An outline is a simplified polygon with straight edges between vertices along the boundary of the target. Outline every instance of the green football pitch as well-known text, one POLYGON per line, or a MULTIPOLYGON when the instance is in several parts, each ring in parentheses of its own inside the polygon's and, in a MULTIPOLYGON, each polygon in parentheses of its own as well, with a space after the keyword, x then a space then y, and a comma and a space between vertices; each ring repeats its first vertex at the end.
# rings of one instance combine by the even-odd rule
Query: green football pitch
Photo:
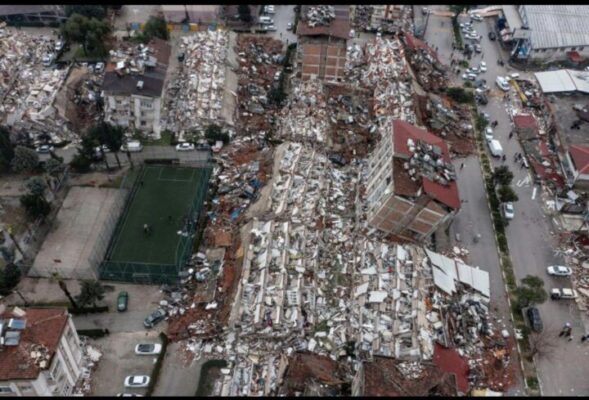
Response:
POLYGON ((138 180, 135 192, 129 200, 128 207, 119 224, 117 236, 112 244, 110 260, 116 262, 129 262, 153 264, 176 265, 180 256, 179 246, 181 237, 177 232, 184 228, 186 218, 196 198, 199 188, 207 187, 198 181, 205 178, 206 174, 204 169, 170 166, 148 165, 139 171, 137 178, 129 176, 138 180), (147 234, 144 229, 146 223, 152 231, 147 234))

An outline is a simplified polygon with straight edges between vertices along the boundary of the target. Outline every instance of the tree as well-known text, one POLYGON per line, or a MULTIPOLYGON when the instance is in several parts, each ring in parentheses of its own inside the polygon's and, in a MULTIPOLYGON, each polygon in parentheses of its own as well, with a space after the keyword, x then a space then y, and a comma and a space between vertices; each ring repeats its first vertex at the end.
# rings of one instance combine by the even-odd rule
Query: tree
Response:
POLYGON ((512 181, 514 176, 512 172, 510 171, 508 166, 504 165, 502 165, 494 169, 493 176, 493 178, 496 184, 503 185, 509 185, 512 181))
POLYGON ((49 175, 53 177, 57 177, 59 174, 63 172, 65 168, 64 164, 58 160, 52 158, 48 160, 47 160, 45 164, 45 172, 49 175))
POLYGON ((25 187, 29 190, 29 194, 42 197, 45 200, 45 193, 47 189, 47 185, 45 181, 41 178, 37 176, 35 176, 28 179, 25 183, 25 187))
POLYGON ((61 32, 66 40, 81 44, 85 55, 88 55, 90 49, 98 53, 105 53, 104 40, 110 29, 109 25, 104 21, 93 18, 88 18, 79 14, 72 14, 62 27, 61 32))
POLYGON ((76 153, 70 162, 70 166, 74 169, 73 170, 79 173, 85 173, 90 171, 91 167, 92 161, 80 153, 76 153))
POLYGON ((16 287, 20 280, 21 274, 20 268, 16 265, 14 263, 10 263, 0 270, 0 295, 6 296, 11 293, 13 288, 16 287))
POLYGON ((209 140, 210 141, 216 141, 220 140, 221 142, 222 140, 224 144, 228 144, 230 139, 228 134, 223 132, 221 128, 218 125, 212 124, 206 128, 205 134, 205 138, 209 140))
POLYGON ((106 157, 102 146, 104 145, 111 151, 114 153, 119 169, 121 166, 118 154, 123 143, 124 135, 124 131, 122 127, 109 124, 105 122, 102 122, 89 129, 88 136, 95 139, 99 143, 102 156, 106 161, 106 157))
POLYGON ((516 302, 518 308, 521 309, 545 302, 548 296, 544 288, 544 283, 542 279, 536 276, 528 275, 521 280, 521 285, 516 288, 515 293, 517 299, 516 302))
POLYGON ((32 194, 25 194, 20 197, 20 204, 24 207, 26 212, 30 219, 35 220, 38 218, 42 218, 46 217, 49 213, 51 209, 51 205, 41 196, 32 194))
POLYGON ((165 40, 169 40, 169 34, 166 20, 162 17, 157 17, 151 16, 145 25, 143 32, 142 38, 145 43, 149 42, 153 37, 156 37, 165 40))
POLYGON ((476 118, 476 127, 478 131, 482 131, 487 127, 489 123, 482 114, 478 114, 476 118))
POLYGON ((78 14, 84 16, 88 18, 95 18, 99 20, 103 19, 106 15, 106 10, 104 6, 100 5, 66 5, 64 10, 65 14, 68 18, 74 14, 78 14))
POLYGON ((67 285, 61 276, 56 272, 55 271, 52 275, 52 280, 57 281, 60 288, 66 296, 72 305, 72 308, 77 309, 78 305, 72 296, 67 287, 67 285))
POLYGON ((10 132, 4 127, 0 126, 0 171, 8 171, 10 167, 12 161, 14 157, 14 147, 10 139, 10 132))
POLYGON ((96 280, 86 279, 88 280, 80 280, 81 288, 80 294, 76 298, 80 307, 83 307, 91 303, 95 309, 96 307, 96 302, 103 300, 104 296, 105 290, 101 283, 96 280))
POLYGON ((21 146, 16 146, 14 153, 14 157, 11 162, 12 168, 16 173, 25 172, 32 172, 39 164, 39 157, 35 151, 25 147, 21 146))
POLYGON ((504 203, 509 202, 515 202, 519 200, 518 196, 517 195, 510 186, 505 185, 501 185, 498 191, 498 193, 500 202, 504 203))
POLYGON ((462 88, 456 87, 451 87, 446 89, 446 93, 450 98, 459 103, 471 103, 474 99, 472 93, 471 93, 467 91, 462 88))
POLYGON ((541 332, 532 332, 527 335, 527 339, 529 344, 530 351, 528 356, 532 359, 537 355, 541 358, 551 359, 554 352, 557 346, 557 342, 553 339, 558 335, 554 329, 545 329, 541 332))
POLYGON ((249 5, 241 4, 238 7, 238 13, 240 20, 246 23, 250 23, 252 21, 251 10, 249 5))

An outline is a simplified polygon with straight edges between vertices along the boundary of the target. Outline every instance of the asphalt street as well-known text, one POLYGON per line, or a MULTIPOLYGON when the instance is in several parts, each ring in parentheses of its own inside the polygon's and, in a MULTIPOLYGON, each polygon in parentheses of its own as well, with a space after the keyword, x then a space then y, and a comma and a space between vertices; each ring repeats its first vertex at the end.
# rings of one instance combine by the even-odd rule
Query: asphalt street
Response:
POLYGON ((293 34, 293 30, 287 30, 288 23, 294 24, 294 5, 275 5, 275 14, 270 16, 274 19, 274 24, 277 30, 274 32, 269 32, 270 35, 275 38, 284 41, 286 45, 293 43, 297 41, 297 36, 293 34))
MULTIPOLYGON (((496 62, 500 57, 507 61, 508 54, 495 42, 489 40, 487 34, 493 28, 494 18, 487 18, 482 22, 475 23, 474 27, 483 38, 480 44, 483 52, 472 57, 469 65, 476 66, 482 60, 487 62, 487 71, 478 77, 486 79, 491 90, 488 104, 479 109, 488 113, 498 124, 494 131, 495 138, 501 142, 506 158, 505 163, 514 174, 512 185, 520 200, 515 203, 515 217, 506 229, 508 242, 517 280, 529 275, 539 276, 544 280, 546 289, 571 286, 569 278, 551 278, 546 273, 546 266, 563 263, 562 257, 555 254, 556 242, 555 231, 542 208, 544 193, 541 185, 534 185, 531 174, 514 161, 514 154, 523 150, 515 138, 509 139, 509 134, 512 129, 512 122, 507 110, 507 104, 494 82, 496 77, 514 72, 509 66, 502 67, 496 62)), ((585 333, 578 310, 573 302, 548 300, 539 307, 546 331, 553 331, 555 348, 550 356, 536 357, 542 391, 544 395, 587 395, 589 386, 586 382, 588 369, 586 360, 589 350, 582 346, 579 339, 585 333), (570 342, 557 337, 557 333, 565 322, 572 323, 574 340, 570 342)), ((484 197, 484 188, 478 158, 470 157, 465 161, 465 168, 459 171, 458 182, 461 198, 465 201, 451 229, 453 240, 456 233, 460 234, 462 241, 470 251, 471 263, 489 271, 491 278, 491 291, 504 319, 506 315, 505 293, 496 250, 492 235, 491 221, 488 206, 484 197), (472 243, 472 235, 479 233, 483 236, 477 244, 472 243)), ((450 19, 431 15, 425 38, 430 45, 438 47, 440 58, 448 63, 452 53, 452 32, 450 19)), ((492 163, 495 167, 504 163, 495 158, 492 163)), ((523 78, 534 78, 529 74, 518 71, 523 78)), ((515 93, 512 89, 510 102, 514 100, 515 93)), ((453 78, 462 81, 460 75, 453 78)), ((459 22, 464 22, 466 18, 461 17, 459 22)))

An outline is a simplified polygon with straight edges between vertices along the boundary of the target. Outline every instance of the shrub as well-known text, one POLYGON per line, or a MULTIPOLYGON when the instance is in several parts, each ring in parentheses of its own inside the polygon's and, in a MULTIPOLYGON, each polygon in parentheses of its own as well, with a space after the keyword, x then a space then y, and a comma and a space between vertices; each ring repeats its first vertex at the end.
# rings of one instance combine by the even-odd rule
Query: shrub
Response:
POLYGON ((95 339, 103 337, 109 334, 109 331, 106 329, 88 329, 84 330, 77 330, 78 335, 82 336, 86 336, 95 339))
MULTIPOLYGON (((450 98, 459 103, 467 103, 472 102, 474 98, 473 97, 472 93, 468 92, 462 88, 456 87, 446 88, 446 93, 450 98)), ((468 83, 470 82, 465 82, 468 83)))

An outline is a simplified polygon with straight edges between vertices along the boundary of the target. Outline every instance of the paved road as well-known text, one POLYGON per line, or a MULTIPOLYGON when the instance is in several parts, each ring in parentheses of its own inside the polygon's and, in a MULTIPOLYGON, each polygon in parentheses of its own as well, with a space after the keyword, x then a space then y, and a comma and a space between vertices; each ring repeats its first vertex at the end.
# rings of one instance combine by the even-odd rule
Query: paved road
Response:
POLYGON ((153 394, 155 396, 181 396, 194 397, 198 387, 201 368, 206 360, 202 358, 198 360, 193 360, 191 364, 186 366, 183 359, 182 342, 175 342, 168 345, 161 372, 153 394))
MULTIPOLYGON (((207 151, 177 151, 173 146, 144 146, 144 149, 140 152, 131 153, 132 160, 143 160, 149 158, 178 158, 182 161, 202 161, 206 159, 207 155, 207 151)), ((64 163, 69 163, 77 152, 75 147, 70 145, 62 149, 56 149, 55 153, 59 156, 64 158, 64 163)), ((116 160, 113 153, 106 153, 107 161, 110 166, 116 166, 116 160)), ((122 165, 128 165, 128 160, 126 154, 119 152, 119 159, 122 165)), ((46 160, 51 157, 47 154, 43 154, 39 156, 41 160, 46 160)))
POLYGON ((275 13, 272 17, 274 20, 274 24, 277 29, 277 31, 270 33, 274 38, 285 41, 285 43, 289 44, 297 41, 297 37, 292 30, 287 30, 288 23, 294 24, 295 15, 294 10, 295 5, 275 5, 275 13))
MULTIPOLYGON (((519 280, 528 275, 540 276, 544 281, 546 289, 571 286, 569 278, 551 278, 545 273, 546 266, 565 262, 561 256, 556 256, 553 250, 557 244, 550 218, 545 215, 542 206, 543 188, 539 185, 534 185, 530 173, 514 162, 514 154, 523 150, 515 138, 509 139, 512 123, 506 109, 506 102, 498 95, 491 97, 488 105, 481 108, 490 114, 492 120, 497 120, 499 124, 495 131, 495 136, 501 143, 507 158, 505 163, 515 175, 512 185, 520 200, 515 203, 515 217, 507 228, 507 237, 516 276, 519 280)), ((589 385, 586 381, 589 370, 587 363, 588 349, 580 348, 579 338, 585 333, 578 310, 572 302, 557 302, 549 300, 539 307, 546 328, 558 331, 566 321, 573 323, 573 342, 559 341, 558 336, 553 339, 559 343, 552 358, 542 357, 537 359, 543 395, 589 395, 589 385)), ((482 43, 484 58, 487 62, 488 70, 484 76, 494 91, 498 94, 494 81, 496 76, 509 74, 513 69, 500 67, 495 61, 500 57, 506 60, 508 55, 497 43, 488 40, 487 34, 492 27, 493 19, 486 18, 484 22, 477 23, 475 28, 483 37, 482 43)), ((502 162, 494 159, 493 166, 500 166, 502 162)), ((479 61, 481 56, 474 56, 473 60, 479 61)), ((511 96, 516 96, 512 89, 511 96)), ((523 78, 527 75, 520 72, 523 78)))
MULTIPOLYGON (((497 316, 495 321, 496 327, 505 327, 513 334, 513 329, 509 316, 509 309, 505 287, 502 276, 495 242, 490 213, 486 197, 481 168, 478 157, 472 155, 466 159, 455 160, 458 173, 458 183, 460 196, 463 201, 461 209, 451 225, 450 232, 451 238, 455 245, 467 248, 470 252, 468 259, 470 265, 477 266, 489 273, 491 282, 491 294, 493 314, 497 316), (474 243, 473 237, 479 233, 481 237, 478 243, 474 243), (461 170, 460 165, 463 161, 465 165, 461 170), (456 241, 458 233, 461 242, 456 241)), ((428 28, 424 39, 432 46, 437 46, 439 55, 442 61, 449 64, 452 51, 452 32, 449 18, 441 17, 431 14, 428 24, 428 28)), ((523 383, 519 366, 519 358, 515 357, 512 362, 517 363, 518 382, 507 394, 515 396, 524 394, 523 383)), ((431 9, 438 9, 445 8, 445 6, 427 6, 431 9)))

